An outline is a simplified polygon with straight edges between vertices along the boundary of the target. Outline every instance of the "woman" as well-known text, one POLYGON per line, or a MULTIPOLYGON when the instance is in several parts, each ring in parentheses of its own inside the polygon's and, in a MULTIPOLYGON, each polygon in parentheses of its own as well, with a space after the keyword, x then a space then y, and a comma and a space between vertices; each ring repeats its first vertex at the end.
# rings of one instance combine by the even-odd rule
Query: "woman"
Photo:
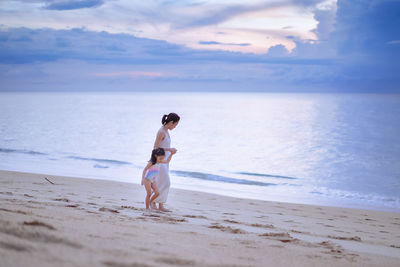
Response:
MULTIPOLYGON (((170 137, 168 130, 172 130, 178 125, 180 118, 176 113, 171 113, 162 117, 162 127, 158 131, 156 139, 154 145, 153 149, 160 147, 165 149, 166 153, 165 157, 167 158, 171 152, 176 153, 177 149, 169 147, 171 142, 170 137)), ((164 207, 164 203, 165 203, 167 199, 170 186, 169 168, 169 164, 161 164, 159 171, 159 174, 155 182, 157 186, 159 192, 159 196, 154 200, 155 203, 159 203, 159 207, 158 207, 160 211, 169 211, 164 207)))

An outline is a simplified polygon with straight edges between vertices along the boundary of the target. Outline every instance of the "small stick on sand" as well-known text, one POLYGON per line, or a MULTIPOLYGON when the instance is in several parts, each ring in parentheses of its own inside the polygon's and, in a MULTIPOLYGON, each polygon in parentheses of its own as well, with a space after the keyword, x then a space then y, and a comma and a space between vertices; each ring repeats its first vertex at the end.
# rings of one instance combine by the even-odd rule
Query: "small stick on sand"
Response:
POLYGON ((46 180, 50 183, 54 185, 56 183, 54 183, 47 178, 45 176, 45 180, 46 180))

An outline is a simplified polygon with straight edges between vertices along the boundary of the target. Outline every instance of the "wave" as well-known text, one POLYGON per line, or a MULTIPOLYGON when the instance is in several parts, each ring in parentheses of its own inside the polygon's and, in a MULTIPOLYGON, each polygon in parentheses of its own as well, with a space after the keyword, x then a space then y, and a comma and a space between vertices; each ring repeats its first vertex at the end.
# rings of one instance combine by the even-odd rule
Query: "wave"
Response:
POLYGON ((30 150, 18 149, 14 149, 0 148, 0 152, 3 153, 18 153, 22 154, 37 155, 48 155, 48 154, 40 152, 30 150))
POLYGON ((282 179, 293 179, 291 180, 299 179, 299 178, 284 176, 277 175, 265 174, 256 173, 248 172, 235 172, 235 174, 239 174, 253 176, 266 177, 282 179))
POLYGON ((90 158, 75 156, 67 156, 67 158, 69 158, 77 160, 96 161, 94 162, 106 163, 118 165, 132 165, 132 163, 124 161, 115 160, 107 159, 90 158))
POLYGON ((319 188, 314 188, 307 192, 313 195, 317 195, 319 198, 323 197, 335 200, 335 201, 339 200, 348 201, 364 204, 368 203, 370 207, 371 206, 381 206, 394 208, 398 210, 400 209, 400 198, 393 196, 387 196, 378 194, 370 193, 364 193, 352 191, 333 189, 325 187, 317 187, 319 188))
POLYGON ((98 164, 93 165, 94 168, 101 168, 105 169, 106 168, 110 168, 107 166, 102 165, 98 164))
POLYGON ((183 171, 175 170, 171 170, 170 172, 178 176, 195 178, 204 180, 231 183, 248 185, 267 186, 272 186, 277 184, 262 182, 243 179, 239 179, 223 176, 206 173, 199 172, 183 171))

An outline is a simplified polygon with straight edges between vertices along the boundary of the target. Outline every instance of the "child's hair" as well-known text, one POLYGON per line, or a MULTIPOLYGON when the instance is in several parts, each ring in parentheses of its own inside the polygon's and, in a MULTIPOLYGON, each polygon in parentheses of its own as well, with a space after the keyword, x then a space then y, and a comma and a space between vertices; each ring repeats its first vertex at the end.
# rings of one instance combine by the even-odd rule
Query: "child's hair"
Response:
POLYGON ((158 148, 152 150, 151 158, 150 160, 153 165, 157 163, 157 156, 165 156, 165 150, 162 148, 158 147, 158 148))
POLYGON ((175 123, 179 121, 180 119, 180 117, 175 113, 170 113, 167 115, 163 115, 162 120, 162 124, 164 125, 170 122, 171 121, 173 121, 175 123))

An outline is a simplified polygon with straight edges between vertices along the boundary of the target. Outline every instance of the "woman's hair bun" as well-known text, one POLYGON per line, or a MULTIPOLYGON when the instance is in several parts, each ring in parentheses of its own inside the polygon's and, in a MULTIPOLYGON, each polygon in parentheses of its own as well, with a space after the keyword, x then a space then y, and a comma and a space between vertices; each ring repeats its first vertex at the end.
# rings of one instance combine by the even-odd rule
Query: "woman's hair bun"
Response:
POLYGON ((169 113, 168 115, 164 114, 162 118, 162 124, 164 125, 170 122, 171 121, 173 121, 175 123, 179 121, 180 119, 180 117, 175 113, 169 113))
POLYGON ((164 125, 165 124, 167 119, 168 119, 168 115, 164 114, 162 118, 162 124, 164 125))

